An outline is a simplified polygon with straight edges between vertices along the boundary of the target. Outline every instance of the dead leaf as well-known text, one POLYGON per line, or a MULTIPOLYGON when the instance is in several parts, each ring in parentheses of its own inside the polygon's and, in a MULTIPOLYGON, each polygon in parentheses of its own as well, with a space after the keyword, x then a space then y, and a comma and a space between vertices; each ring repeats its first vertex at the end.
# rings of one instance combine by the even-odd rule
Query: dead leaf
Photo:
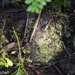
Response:
POLYGON ((12 49, 17 48, 17 43, 16 42, 12 42, 3 47, 3 49, 7 52, 11 51, 12 49))
POLYGON ((39 71, 35 71, 35 73, 36 75, 40 75, 40 72, 39 71))

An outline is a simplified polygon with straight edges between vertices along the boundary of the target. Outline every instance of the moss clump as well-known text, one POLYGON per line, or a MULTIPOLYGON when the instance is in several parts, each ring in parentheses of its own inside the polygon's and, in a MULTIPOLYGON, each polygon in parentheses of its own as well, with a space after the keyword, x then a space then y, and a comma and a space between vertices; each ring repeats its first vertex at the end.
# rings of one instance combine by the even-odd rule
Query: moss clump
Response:
POLYGON ((35 54, 34 59, 35 61, 46 62, 47 62, 52 59, 56 54, 57 56, 57 53, 62 51, 62 43, 61 39, 62 33, 62 25, 58 24, 56 24, 56 27, 52 26, 50 26, 50 29, 47 28, 43 31, 40 30, 36 32, 36 35, 34 37, 33 42, 35 45, 33 46, 35 46, 34 48, 35 52, 34 50, 35 54))

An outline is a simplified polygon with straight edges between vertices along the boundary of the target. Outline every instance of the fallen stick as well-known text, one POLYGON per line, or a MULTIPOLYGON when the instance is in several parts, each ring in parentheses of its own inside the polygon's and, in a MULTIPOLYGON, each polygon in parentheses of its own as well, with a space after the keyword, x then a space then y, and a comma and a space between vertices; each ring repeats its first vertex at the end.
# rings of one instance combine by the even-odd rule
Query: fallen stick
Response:
POLYGON ((41 12, 38 17, 34 26, 34 29, 32 33, 30 38, 29 42, 30 44, 34 36, 37 29, 37 27, 39 23, 41 12))

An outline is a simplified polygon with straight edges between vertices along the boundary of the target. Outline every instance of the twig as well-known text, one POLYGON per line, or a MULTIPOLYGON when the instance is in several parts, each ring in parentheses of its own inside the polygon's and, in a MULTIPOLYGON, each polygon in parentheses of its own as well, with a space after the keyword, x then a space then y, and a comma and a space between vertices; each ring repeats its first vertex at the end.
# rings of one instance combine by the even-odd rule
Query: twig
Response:
POLYGON ((17 9, 13 10, 3 11, 3 13, 13 13, 22 12, 26 12, 26 10, 24 9, 15 10, 17 9))
POLYGON ((24 29, 25 29, 24 32, 24 39, 26 37, 26 33, 28 24, 29 17, 29 13, 27 13, 27 16, 26 25, 24 29))
POLYGON ((47 22, 46 26, 47 25, 45 29, 46 30, 49 26, 50 22, 51 24, 52 19, 51 19, 47 22))
POLYGON ((60 75, 64 75, 63 74, 56 65, 53 65, 55 69, 59 72, 60 75))
POLYGON ((64 44, 63 45, 63 46, 65 50, 69 57, 70 56, 71 56, 67 50, 64 44))
POLYGON ((38 17, 34 26, 34 29, 30 38, 29 43, 32 41, 33 37, 34 36, 37 29, 37 27, 39 23, 41 12, 38 17))
POLYGON ((60 61, 58 61, 54 62, 48 63, 44 65, 45 67, 44 68, 50 67, 58 63, 60 61))
MULTIPOLYGON (((29 13, 27 13, 27 17, 26 22, 24 29, 24 33, 21 43, 21 46, 26 38, 26 34, 28 27, 28 23, 29 17, 29 13)), ((27 42, 27 41, 26 40, 26 42, 27 42)))

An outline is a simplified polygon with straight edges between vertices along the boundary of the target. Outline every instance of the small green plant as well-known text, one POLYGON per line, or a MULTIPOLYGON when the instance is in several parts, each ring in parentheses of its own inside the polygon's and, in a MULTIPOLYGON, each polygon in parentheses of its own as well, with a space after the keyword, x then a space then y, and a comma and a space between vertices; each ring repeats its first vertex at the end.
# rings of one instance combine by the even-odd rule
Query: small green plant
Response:
MULTIPOLYGON (((19 53, 18 56, 18 60, 17 67, 18 69, 12 74, 15 75, 28 75, 28 73, 25 69, 24 66, 23 62, 24 64, 24 60, 27 60, 25 61, 31 62, 30 59, 23 58, 22 55, 22 50, 21 45, 19 39, 19 38, 16 31, 15 32, 15 28, 13 31, 17 41, 19 53)), ((23 48, 23 50, 24 50, 24 49, 23 48)))
POLYGON ((3 44, 4 45, 9 42, 4 35, 4 30, 6 22, 6 21, 5 19, 2 27, 2 28, 1 32, 2 30, 0 37, 0 57, 1 55, 0 62, 0 66, 8 67, 13 66, 13 62, 9 59, 8 55, 3 48, 3 44))
POLYGON ((27 10, 28 12, 35 13, 40 13, 41 11, 44 7, 45 6, 47 5, 47 2, 51 2, 53 0, 12 0, 13 3, 22 2, 26 3, 28 5, 27 10))
POLYGON ((28 75, 27 71, 24 69, 25 68, 21 66, 21 68, 19 65, 18 70, 17 70, 12 74, 15 75, 28 75))
MULTIPOLYGON (((13 74, 13 75, 28 75, 28 72, 26 70, 24 66, 24 60, 31 63, 31 64, 32 60, 30 60, 29 56, 28 58, 22 57, 22 53, 24 53, 25 54, 28 53, 30 50, 28 47, 26 47, 25 48, 23 47, 23 48, 21 47, 20 41, 18 36, 17 33, 14 28, 13 28, 14 35, 17 41, 17 44, 18 44, 18 50, 20 51, 18 52, 18 58, 16 62, 17 64, 16 64, 16 68, 18 69, 13 74), (18 62, 17 62, 18 61, 18 62)), ((8 39, 5 37, 4 32, 5 29, 4 28, 5 28, 6 20, 5 19, 1 30, 1 33, 0 33, 0 66, 2 66, 2 67, 6 67, 7 69, 8 67, 13 67, 13 65, 14 63, 11 60, 15 61, 15 59, 13 60, 13 58, 10 57, 10 55, 8 55, 8 53, 5 51, 4 46, 6 46, 7 43, 9 43, 8 39), (10 60, 10 59, 12 59, 10 60), (10 57, 10 58, 9 58, 10 57)), ((13 55, 15 52, 13 51, 11 52, 13 55)))
POLYGON ((12 2, 17 3, 18 2, 22 2, 27 4, 28 5, 27 10, 28 12, 35 13, 40 13, 41 11, 44 7, 45 6, 47 5, 47 2, 52 3, 53 7, 58 11, 60 12, 62 8, 63 7, 67 7, 71 5, 71 4, 70 0, 12 0, 12 2))
POLYGON ((0 51, 0 53, 2 56, 0 60, 0 66, 8 67, 13 66, 13 62, 7 57, 7 54, 2 51, 0 51))
POLYGON ((47 5, 47 2, 51 2, 53 0, 25 0, 25 3, 28 4, 29 4, 27 11, 34 13, 33 12, 39 13, 43 8, 43 7, 47 5))

